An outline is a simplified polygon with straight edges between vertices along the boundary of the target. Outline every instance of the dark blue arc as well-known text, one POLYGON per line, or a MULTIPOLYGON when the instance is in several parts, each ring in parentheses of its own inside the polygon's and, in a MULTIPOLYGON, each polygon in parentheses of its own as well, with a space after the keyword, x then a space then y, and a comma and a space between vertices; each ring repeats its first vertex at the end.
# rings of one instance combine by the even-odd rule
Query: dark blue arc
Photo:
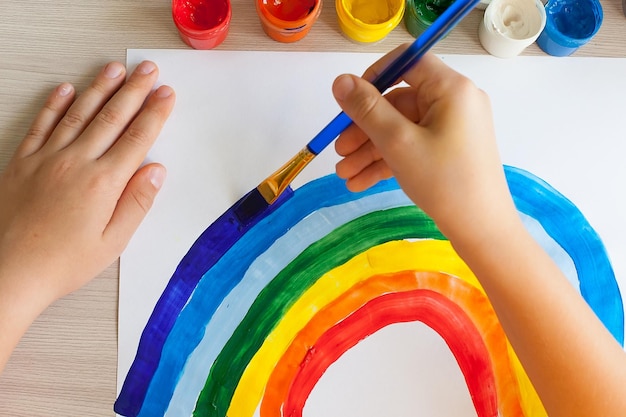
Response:
POLYGON ((204 273, 212 267, 244 234, 261 220, 278 208, 293 195, 292 188, 287 188, 274 204, 268 206, 256 216, 248 218, 245 224, 240 222, 234 212, 239 203, 247 199, 248 195, 256 192, 256 189, 247 194, 225 212, 201 234, 180 262, 159 299, 142 333, 135 357, 114 407, 116 413, 127 416, 136 416, 139 412, 147 391, 148 385, 159 363, 164 343, 179 315, 204 273))

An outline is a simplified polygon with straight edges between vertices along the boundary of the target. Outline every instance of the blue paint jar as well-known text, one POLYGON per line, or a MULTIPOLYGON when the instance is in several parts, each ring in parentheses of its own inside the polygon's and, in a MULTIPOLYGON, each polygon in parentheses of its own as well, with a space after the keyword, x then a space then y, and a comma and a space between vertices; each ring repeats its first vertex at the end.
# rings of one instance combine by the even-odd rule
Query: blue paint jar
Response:
POLYGON ((600 2, 596 0, 550 0, 546 6, 546 25, 536 42, 543 51, 554 56, 568 56, 585 44, 596 34, 602 24, 603 14, 600 2))

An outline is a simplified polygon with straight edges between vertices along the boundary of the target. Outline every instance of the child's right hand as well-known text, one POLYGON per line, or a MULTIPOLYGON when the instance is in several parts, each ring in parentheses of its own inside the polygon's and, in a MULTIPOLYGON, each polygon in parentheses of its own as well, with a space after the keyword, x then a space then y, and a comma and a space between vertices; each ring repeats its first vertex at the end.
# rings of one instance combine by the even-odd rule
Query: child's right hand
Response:
MULTIPOLYGON (((433 55, 426 55, 402 77, 409 86, 393 90, 383 98, 371 84, 357 76, 343 75, 334 82, 333 90, 338 103, 354 122, 336 141, 336 151, 345 158, 337 164, 337 174, 347 179, 347 186, 354 191, 365 189, 380 180, 394 175, 408 196, 432 218, 479 280, 498 316, 500 323, 550 416, 626 416, 626 357, 623 350, 544 250, 525 229, 511 198, 497 149, 489 100, 471 81, 449 68, 433 55)), ((363 76, 370 80, 406 47, 401 47, 372 66, 363 76)))
POLYGON ((352 75, 344 75, 337 78, 333 86, 333 92, 338 103, 354 122, 336 141, 336 151, 345 158, 336 166, 337 175, 346 179, 348 188, 355 192, 366 189, 380 180, 394 176, 410 198, 433 218, 444 233, 453 241, 473 232, 467 226, 481 226, 481 219, 492 224, 499 224, 492 216, 506 216, 508 220, 514 220, 515 212, 505 179, 496 144, 489 98, 468 79, 447 66, 433 54, 427 54, 401 78, 410 86, 396 88, 383 97, 366 79, 372 79, 408 46, 404 45, 384 57, 367 70, 362 79, 352 75))

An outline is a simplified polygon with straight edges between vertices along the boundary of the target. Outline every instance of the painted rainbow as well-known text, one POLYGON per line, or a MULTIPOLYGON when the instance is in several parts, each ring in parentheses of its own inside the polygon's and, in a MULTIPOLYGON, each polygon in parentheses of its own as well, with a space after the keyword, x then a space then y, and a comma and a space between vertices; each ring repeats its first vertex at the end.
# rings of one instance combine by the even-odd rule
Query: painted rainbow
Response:
MULTIPOLYGON (((134 361, 115 404, 116 413, 126 416, 178 416, 251 417, 258 411, 261 417, 301 416, 307 398, 327 368, 363 339, 394 323, 421 321, 439 334, 451 350, 463 374, 478 417, 546 416, 545 410, 511 348, 479 283, 429 217, 413 205, 393 180, 383 182, 363 193, 350 193, 336 176, 330 175, 307 184, 280 201, 253 226, 230 239, 203 234, 184 257, 159 300, 143 332, 134 361)), ((623 345, 624 317, 622 301, 613 270, 601 240, 573 204, 545 182, 519 168, 505 167, 507 180, 519 212, 530 232, 554 259, 616 339, 623 345)))

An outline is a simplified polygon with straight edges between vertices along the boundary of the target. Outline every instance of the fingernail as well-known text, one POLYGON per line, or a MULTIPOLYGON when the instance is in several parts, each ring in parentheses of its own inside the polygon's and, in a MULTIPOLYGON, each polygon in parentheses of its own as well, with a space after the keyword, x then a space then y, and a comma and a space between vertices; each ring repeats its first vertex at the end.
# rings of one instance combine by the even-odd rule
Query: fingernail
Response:
POLYGON ((121 64, 117 62, 112 62, 108 64, 107 64, 104 71, 104 75, 110 79, 114 79, 120 76, 124 70, 124 66, 121 64))
POLYGON ((169 97, 173 94, 173 90, 171 87, 163 85, 158 88, 155 92, 155 96, 159 97, 160 98, 165 98, 169 97))
POLYGON ((67 83, 62 83, 57 89, 58 95, 64 97, 68 96, 73 91, 73 87, 71 84, 67 83))
POLYGON ((166 176, 166 172, 164 168, 162 167, 155 167, 150 170, 149 177, 149 179, 151 183, 157 190, 161 188, 164 182, 166 176))
POLYGON ((143 61, 137 68, 137 72, 146 75, 151 73, 156 69, 156 65, 152 62, 148 61, 143 61))
POLYGON ((355 88, 355 83, 351 75, 340 75, 335 81, 333 86, 333 90, 335 97, 339 100, 344 100, 351 92, 355 88))

